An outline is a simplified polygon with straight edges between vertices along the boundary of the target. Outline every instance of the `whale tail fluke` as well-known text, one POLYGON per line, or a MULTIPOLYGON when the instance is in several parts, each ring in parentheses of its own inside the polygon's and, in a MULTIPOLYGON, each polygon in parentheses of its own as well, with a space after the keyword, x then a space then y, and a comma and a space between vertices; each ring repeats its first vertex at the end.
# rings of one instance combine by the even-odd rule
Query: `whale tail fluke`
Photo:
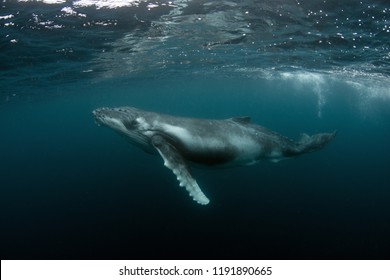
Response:
POLYGON ((326 145, 332 141, 336 135, 336 131, 332 132, 334 133, 321 133, 310 136, 306 134, 302 134, 301 139, 298 141, 297 146, 297 153, 300 154, 313 152, 323 148, 326 145))

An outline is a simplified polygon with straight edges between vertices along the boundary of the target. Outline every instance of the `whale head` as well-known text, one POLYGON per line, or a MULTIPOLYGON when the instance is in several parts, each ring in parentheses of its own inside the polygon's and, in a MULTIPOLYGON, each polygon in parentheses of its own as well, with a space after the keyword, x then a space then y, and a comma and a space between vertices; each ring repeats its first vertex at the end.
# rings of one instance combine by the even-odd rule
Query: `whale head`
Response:
POLYGON ((128 107, 110 108, 105 107, 101 108, 95 109, 92 113, 98 125, 106 126, 112 129, 118 133, 124 136, 131 142, 134 144, 141 146, 141 148, 146 149, 150 146, 149 141, 148 132, 147 128, 144 123, 141 110, 132 107, 128 107))

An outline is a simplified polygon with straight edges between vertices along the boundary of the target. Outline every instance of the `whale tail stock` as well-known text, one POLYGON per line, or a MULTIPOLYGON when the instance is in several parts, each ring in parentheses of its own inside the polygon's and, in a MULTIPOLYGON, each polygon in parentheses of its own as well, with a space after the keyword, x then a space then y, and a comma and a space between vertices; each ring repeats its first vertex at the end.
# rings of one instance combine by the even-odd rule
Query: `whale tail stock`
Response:
POLYGON ((302 134, 301 139, 297 142, 297 146, 295 152, 297 154, 301 154, 313 152, 323 148, 326 145, 332 141, 336 135, 337 131, 335 131, 331 133, 321 133, 310 136, 304 133, 302 134))

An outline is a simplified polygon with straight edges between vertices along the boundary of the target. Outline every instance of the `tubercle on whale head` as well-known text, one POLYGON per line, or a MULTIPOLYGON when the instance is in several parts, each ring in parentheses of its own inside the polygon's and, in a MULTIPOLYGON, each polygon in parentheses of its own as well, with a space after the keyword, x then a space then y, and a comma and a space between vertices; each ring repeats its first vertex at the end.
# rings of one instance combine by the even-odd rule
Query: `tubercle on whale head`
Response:
POLYGON ((126 124, 132 123, 139 115, 139 113, 137 109, 130 107, 121 107, 115 108, 101 107, 103 108, 99 108, 92 111, 92 114, 95 119, 95 121, 99 124, 110 126, 111 122, 122 122, 122 124, 126 126, 126 124))
POLYGON ((129 107, 123 107, 113 108, 104 107, 93 110, 92 113, 98 125, 104 125, 114 129, 120 130, 127 129, 131 129, 136 119, 139 115, 139 110, 135 108, 129 107))
POLYGON ((105 126, 112 129, 116 132, 123 136, 132 143, 139 146, 147 152, 151 153, 149 142, 149 137, 143 131, 149 127, 142 117, 142 111, 132 107, 128 107, 110 108, 104 107, 93 110, 92 113, 97 123, 105 126))

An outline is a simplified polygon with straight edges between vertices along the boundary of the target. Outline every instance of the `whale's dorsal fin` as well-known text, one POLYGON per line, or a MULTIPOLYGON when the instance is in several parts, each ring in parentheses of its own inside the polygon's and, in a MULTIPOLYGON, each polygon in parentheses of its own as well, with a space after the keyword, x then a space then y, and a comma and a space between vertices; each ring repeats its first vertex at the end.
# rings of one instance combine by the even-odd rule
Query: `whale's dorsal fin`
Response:
POLYGON ((234 117, 230 118, 230 120, 235 122, 243 124, 247 124, 251 122, 251 118, 248 116, 241 116, 237 117, 234 117))
POLYGON ((179 182, 180 186, 184 186, 194 200, 203 205, 209 204, 209 200, 202 191, 198 185, 196 181, 191 175, 189 170, 187 164, 181 155, 172 144, 165 140, 163 136, 159 135, 154 135, 151 140, 152 145, 155 147, 163 159, 164 161, 164 165, 170 169, 176 176, 179 182))

